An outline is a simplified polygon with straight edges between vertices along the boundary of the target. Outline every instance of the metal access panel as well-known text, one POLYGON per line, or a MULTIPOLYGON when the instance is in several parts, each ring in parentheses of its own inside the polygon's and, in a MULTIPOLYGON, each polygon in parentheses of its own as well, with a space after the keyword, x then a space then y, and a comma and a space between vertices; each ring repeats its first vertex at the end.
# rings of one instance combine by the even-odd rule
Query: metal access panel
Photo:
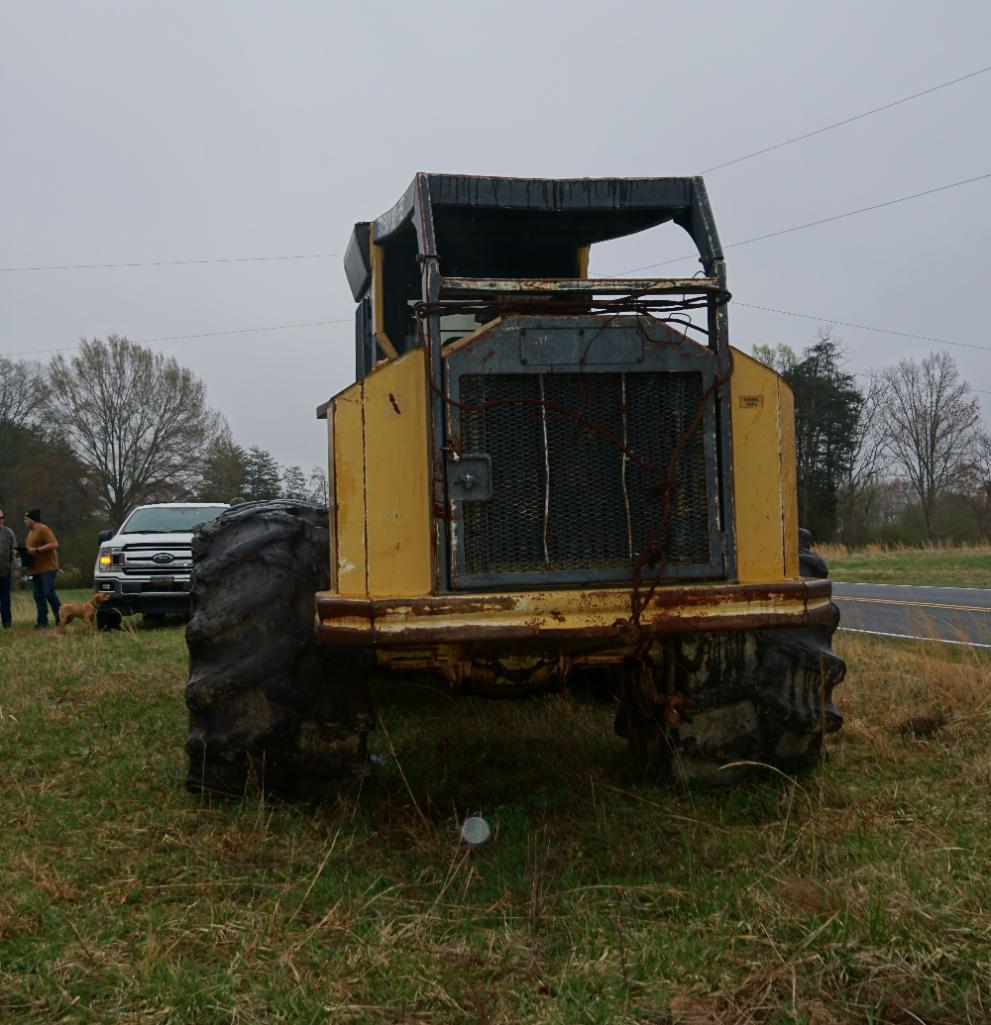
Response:
POLYGON ((518 317, 496 322, 453 345, 444 354, 449 446, 446 461, 452 587, 457 589, 568 586, 629 582, 638 556, 662 542, 664 485, 672 468, 667 576, 675 580, 725 577, 724 540, 720 522, 713 352, 649 318, 631 316, 608 319, 591 317, 518 317))

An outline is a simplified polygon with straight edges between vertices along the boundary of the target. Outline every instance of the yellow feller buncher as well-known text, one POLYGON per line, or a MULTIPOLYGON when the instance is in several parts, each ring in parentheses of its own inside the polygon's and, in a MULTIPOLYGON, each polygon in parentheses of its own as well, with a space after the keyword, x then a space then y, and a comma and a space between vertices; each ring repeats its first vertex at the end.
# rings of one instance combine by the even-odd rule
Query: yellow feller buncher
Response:
POLYGON ((802 577, 803 562, 819 575, 815 557, 799 551, 792 395, 778 374, 728 344, 726 268, 702 178, 539 180, 420 173, 387 214, 356 225, 344 261, 356 304, 356 382, 317 409, 329 429, 330 511, 288 501, 240 505, 200 529, 194 541, 193 614, 189 626, 189 787, 232 793, 253 785, 292 795, 321 794, 365 762, 370 715, 367 684, 371 672, 432 671, 459 692, 515 696, 566 686, 576 674, 594 673, 618 694, 616 725, 638 767, 659 778, 727 778, 726 763, 758 761, 794 769, 817 761, 824 735, 842 724, 830 697, 845 668, 829 645, 838 620, 827 579, 802 577), (590 247, 665 224, 680 227, 698 250, 702 271, 690 278, 588 278, 590 247))

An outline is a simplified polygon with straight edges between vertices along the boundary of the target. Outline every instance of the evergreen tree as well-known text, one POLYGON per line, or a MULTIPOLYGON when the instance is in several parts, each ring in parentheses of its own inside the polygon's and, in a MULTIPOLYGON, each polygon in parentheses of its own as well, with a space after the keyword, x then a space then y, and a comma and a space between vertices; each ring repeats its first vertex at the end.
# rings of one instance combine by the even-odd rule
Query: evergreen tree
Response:
POLYGON ((305 501, 309 501, 309 492, 306 479, 301 467, 296 465, 284 468, 282 475, 282 494, 284 498, 305 501))
POLYGON ((837 492, 843 482, 848 479, 855 455, 863 400, 853 376, 840 370, 842 351, 827 330, 821 330, 817 342, 803 351, 801 360, 782 374, 793 390, 795 405, 799 524, 811 530, 816 540, 825 541, 835 537, 837 525, 837 492))
POLYGON ((245 458, 245 469, 242 496, 246 501, 258 501, 275 499, 281 497, 281 474, 279 465, 269 452, 258 447, 254 446, 248 449, 245 458))
POLYGON ((234 441, 228 429, 218 439, 203 458, 201 468, 201 479, 196 490, 199 500, 209 502, 222 502, 233 503, 236 499, 244 497, 247 473, 247 452, 234 441))

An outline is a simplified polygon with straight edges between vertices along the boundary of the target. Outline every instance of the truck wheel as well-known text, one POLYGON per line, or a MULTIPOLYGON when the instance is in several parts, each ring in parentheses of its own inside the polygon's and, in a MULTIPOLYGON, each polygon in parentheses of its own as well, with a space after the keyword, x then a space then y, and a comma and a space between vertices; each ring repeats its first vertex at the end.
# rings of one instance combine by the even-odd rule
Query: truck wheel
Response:
POLYGON ((318 646, 314 629, 314 593, 328 586, 329 540, 327 509, 283 500, 240 504, 197 529, 193 537, 192 616, 185 630, 191 670, 185 693, 189 716, 187 787, 241 797, 249 789, 293 798, 326 796, 335 792, 366 762, 366 734, 370 720, 367 681, 371 661, 367 653, 318 646))

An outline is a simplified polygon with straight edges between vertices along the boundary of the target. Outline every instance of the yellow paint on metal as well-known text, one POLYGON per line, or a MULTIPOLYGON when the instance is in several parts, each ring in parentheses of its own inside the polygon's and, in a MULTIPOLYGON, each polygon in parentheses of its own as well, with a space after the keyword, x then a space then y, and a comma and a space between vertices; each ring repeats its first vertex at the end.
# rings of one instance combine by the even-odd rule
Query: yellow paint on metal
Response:
POLYGON ((336 566, 331 575, 336 578, 336 591, 343 596, 367 596, 366 559, 366 516, 364 464, 363 384, 357 383, 334 398, 332 406, 332 429, 333 459, 331 469, 334 479, 334 542, 331 549, 336 557, 336 566))
POLYGON ((430 594, 432 582, 429 489, 431 481, 428 439, 424 349, 414 349, 392 362, 381 366, 365 379, 364 404, 365 470, 368 578, 368 593, 373 597, 403 597, 430 594))
POLYGON ((778 374, 754 359, 734 348, 731 386, 735 522, 738 579, 742 582, 767 582, 797 575, 797 552, 790 568, 784 529, 796 534, 794 519, 789 524, 789 510, 795 506, 794 473, 793 415, 789 393, 785 396, 778 374), (791 478, 786 489, 788 455, 784 451, 785 421, 791 420, 791 478))
POLYGON ((377 346, 386 354, 389 359, 397 358, 397 352, 384 329, 384 251, 374 240, 374 225, 369 225, 369 250, 371 266, 372 298, 374 337, 377 346))
POLYGON ((577 277, 585 280, 588 276, 588 272, 591 246, 589 244, 577 247, 577 256, 578 272, 577 277))
POLYGON ((784 577, 799 577, 797 479, 794 404, 793 394, 789 385, 779 377, 778 382, 779 404, 779 428, 781 440, 782 498, 782 524, 784 555, 784 577))

